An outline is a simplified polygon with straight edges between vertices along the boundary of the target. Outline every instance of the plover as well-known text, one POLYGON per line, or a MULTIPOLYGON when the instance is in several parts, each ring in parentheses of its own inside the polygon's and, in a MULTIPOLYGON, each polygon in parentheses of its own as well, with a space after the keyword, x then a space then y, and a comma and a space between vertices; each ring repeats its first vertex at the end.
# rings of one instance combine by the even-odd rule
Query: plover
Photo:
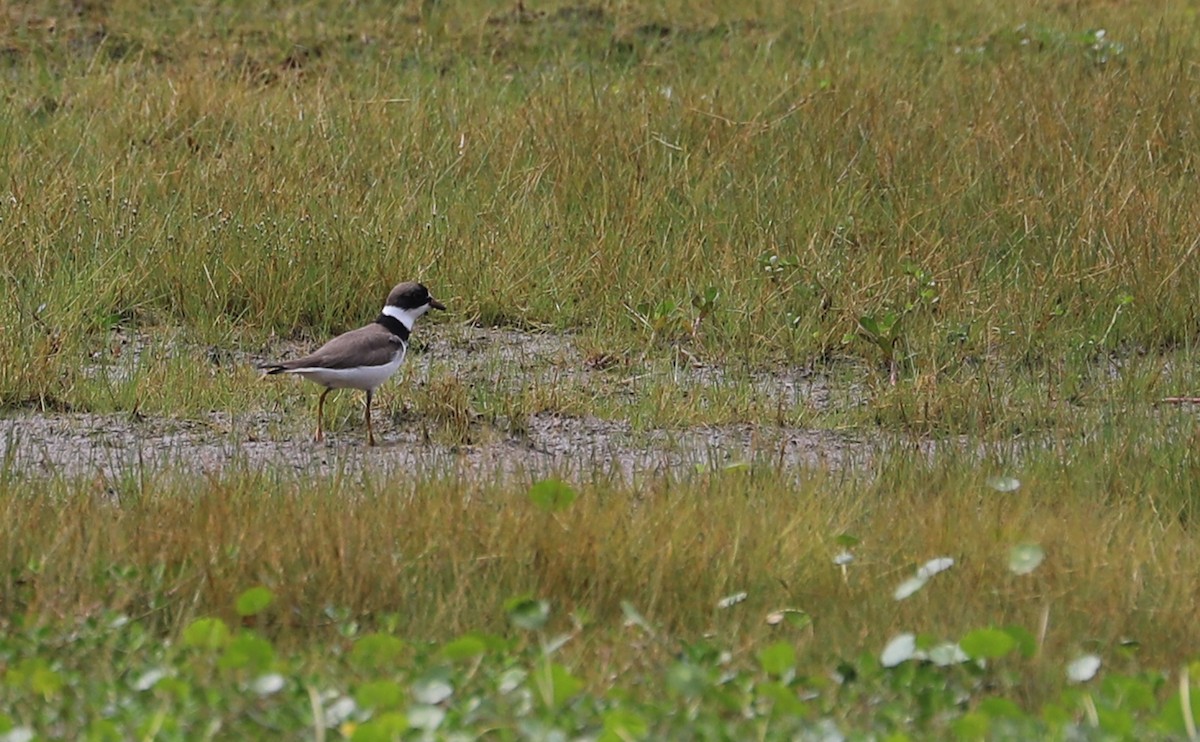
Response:
POLYGON ((298 374, 325 387, 318 400, 315 441, 323 441, 322 415, 325 398, 331 390, 341 388, 361 389, 366 392, 365 417, 368 445, 375 446, 371 418, 371 405, 374 391, 399 368, 405 358, 409 338, 416 320, 431 308, 445 310, 445 306, 432 297, 424 284, 405 281, 392 289, 379 316, 370 324, 334 337, 312 354, 297 359, 259 365, 266 375, 298 374))

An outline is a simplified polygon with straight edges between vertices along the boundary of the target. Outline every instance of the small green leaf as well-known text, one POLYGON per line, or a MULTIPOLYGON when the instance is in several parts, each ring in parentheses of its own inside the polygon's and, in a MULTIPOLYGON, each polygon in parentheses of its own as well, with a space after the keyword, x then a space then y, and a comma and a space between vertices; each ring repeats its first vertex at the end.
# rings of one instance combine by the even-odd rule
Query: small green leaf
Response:
POLYGON ((1132 677, 1116 675, 1112 675, 1105 678, 1103 682, 1103 690, 1107 697, 1120 699, 1123 707, 1138 711, 1148 711, 1155 708, 1156 702, 1155 691, 1151 684, 1141 677, 1132 677))
POLYGON ((558 709, 582 690, 584 686, 583 681, 574 676, 564 667, 557 663, 545 663, 535 674, 535 681, 545 704, 552 709, 558 709))
POLYGON ((33 671, 28 681, 30 690, 44 700, 48 700, 58 695, 64 684, 63 677, 49 667, 39 667, 33 671))
POLYGON ((1044 551, 1040 545, 1033 543, 1028 543, 1015 546, 1010 550, 1008 566, 1011 572, 1017 575, 1027 575, 1036 569, 1042 562, 1045 556, 1044 551))
POLYGON ((577 494, 574 489, 564 482, 557 479, 544 479, 534 484, 528 492, 529 499, 540 509, 547 512, 557 512, 567 509, 577 498, 577 494))
POLYGON ((990 727, 990 721, 987 715, 977 711, 973 711, 965 714, 953 722, 951 726, 955 738, 961 740, 979 740, 987 738, 990 727))
POLYGON ((982 699, 979 705, 979 710, 993 719, 1002 718, 1019 719, 1025 716, 1024 712, 1013 702, 1007 699, 996 697, 982 699))
POLYGON ((783 682, 772 681, 759 684, 756 689, 759 698, 770 702, 772 716, 788 716, 795 717, 803 714, 805 710, 804 704, 798 697, 796 690, 783 682))
POLYGON ((858 545, 862 541, 856 536, 849 533, 842 533, 834 539, 835 544, 845 549, 848 549, 858 545))
POLYGON ((230 631, 225 622, 218 618, 201 618, 195 620, 186 627, 183 633, 183 644, 187 647, 212 650, 222 648, 228 643, 230 636, 230 631))
POLYGON ((396 665, 399 660, 404 648, 404 642, 398 638, 387 634, 379 633, 372 633, 363 636, 355 642, 349 656, 351 664, 358 670, 362 672, 368 672, 385 670, 396 665))
POLYGON ((550 607, 547 601, 535 599, 529 596, 520 596, 506 601, 504 609, 511 623, 518 628, 533 631, 541 629, 549 619, 550 607))
POLYGON ((1005 631, 995 628, 984 628, 970 631, 960 640, 959 645, 966 654, 975 659, 993 659, 1000 658, 1010 653, 1017 645, 1017 641, 1005 631))
POLYGON ((406 701, 404 692, 399 684, 389 679, 362 684, 354 694, 354 699, 360 707, 379 710, 399 708, 406 701))
POLYGON ((1010 625, 1003 628, 1004 632, 1008 634, 1016 643, 1021 655, 1026 658, 1031 658, 1037 653, 1037 640, 1032 633, 1022 626, 1016 625, 1010 625))
POLYGON ((1200 692, 1195 692, 1194 685, 1188 694, 1189 702, 1186 715, 1180 693, 1172 693, 1166 701, 1158 718, 1158 722, 1164 729, 1173 734, 1173 738, 1186 739, 1189 733, 1187 717, 1191 718, 1193 724, 1200 719, 1200 692))
POLYGON ((1041 714, 1042 720, 1054 731, 1074 722, 1074 717, 1068 710, 1058 703, 1047 703, 1042 707, 1041 714))
POLYGON ((350 737, 353 742, 390 742, 400 738, 410 727, 407 717, 403 713, 395 711, 389 711, 355 727, 350 737))
POLYGON ((487 653, 487 644, 480 636, 473 634, 467 634, 451 641, 442 646, 440 652, 442 656, 451 661, 456 662, 472 659, 487 653))
POLYGON ((617 708, 606 712, 603 718, 603 730, 598 742, 625 742, 644 739, 649 735, 649 725, 643 717, 634 711, 617 708))
POLYGON ((267 608, 274 601, 274 594, 267 588, 260 586, 256 586, 245 591, 236 599, 236 610, 239 615, 244 617, 257 615, 267 608))
POLYGON ((796 657, 795 648, 788 642, 777 642, 766 647, 759 651, 757 657, 760 665, 767 674, 776 677, 781 677, 795 670, 796 657))
POLYGON ((858 323, 861 328, 874 338, 878 338, 881 336, 881 332, 879 324, 873 316, 862 316, 858 318, 858 323))
POLYGON ((275 655, 274 650, 269 641, 249 632, 243 632, 234 637, 226 646, 218 666, 226 670, 248 670, 256 672, 262 672, 268 669, 273 662, 275 655))
MULTIPOLYGON (((107 719, 96 718, 90 722, 85 738, 91 742, 123 742, 126 738, 121 732, 115 723, 107 719)), ((0 732, 7 731, 0 720, 0 732)))

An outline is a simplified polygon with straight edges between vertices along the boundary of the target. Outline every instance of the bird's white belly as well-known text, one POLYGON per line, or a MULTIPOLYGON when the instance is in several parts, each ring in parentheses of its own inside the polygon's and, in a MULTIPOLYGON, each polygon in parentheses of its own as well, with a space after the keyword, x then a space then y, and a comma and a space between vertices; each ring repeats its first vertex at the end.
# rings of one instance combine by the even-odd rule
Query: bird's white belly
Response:
POLYGON ((338 369, 311 367, 294 369, 290 371, 329 388, 352 388, 364 390, 374 390, 398 370, 406 355, 406 346, 401 346, 394 355, 391 361, 385 365, 338 369))

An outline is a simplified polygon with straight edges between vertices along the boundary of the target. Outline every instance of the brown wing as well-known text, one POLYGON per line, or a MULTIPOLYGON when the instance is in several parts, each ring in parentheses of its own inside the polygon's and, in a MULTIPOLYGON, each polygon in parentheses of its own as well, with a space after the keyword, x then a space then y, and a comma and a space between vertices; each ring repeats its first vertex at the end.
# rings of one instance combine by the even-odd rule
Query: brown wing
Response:
POLYGON ((402 348, 402 341, 380 325, 373 324, 340 335, 332 339, 308 356, 272 365, 269 369, 279 369, 275 372, 293 370, 301 368, 316 367, 341 369, 358 366, 372 366, 385 365, 392 361, 396 352, 402 348))

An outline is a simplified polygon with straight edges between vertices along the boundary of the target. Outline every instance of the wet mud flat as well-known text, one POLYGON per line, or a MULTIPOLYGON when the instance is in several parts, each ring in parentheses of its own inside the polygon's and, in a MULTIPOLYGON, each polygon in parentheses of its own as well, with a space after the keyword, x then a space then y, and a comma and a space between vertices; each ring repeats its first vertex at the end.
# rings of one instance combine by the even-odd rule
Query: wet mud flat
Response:
MULTIPOLYGON (((269 468, 306 475, 360 469, 485 477, 601 474, 628 478, 644 472, 669 472, 752 464, 838 468, 862 466, 883 443, 846 432, 750 423, 651 429, 637 428, 626 421, 557 412, 536 412, 522 419, 517 433, 475 418, 466 437, 439 434, 438 423, 376 415, 377 448, 368 448, 358 424, 330 433, 324 443, 312 442, 308 418, 287 419, 284 413, 265 407, 257 410, 217 411, 198 417, 143 416, 126 414, 62 413, 16 410, 0 413, 0 467, 25 476, 117 476, 147 468, 212 473, 232 467, 269 468)), ((637 366, 614 374, 607 359, 583 350, 570 333, 544 333, 444 324, 427 333, 409 362, 409 382, 424 386, 435 378, 453 378, 467 385, 482 384, 502 395, 532 384, 548 387, 566 384, 585 389, 642 384, 647 374, 637 366)), ((801 369, 782 369, 750 378, 753 392, 783 405, 802 404, 826 410, 833 395, 843 404, 862 404, 862 389, 832 389, 828 380, 801 369)), ((288 342, 254 351, 230 349, 208 354, 221 363, 251 369, 264 358, 307 352, 306 344, 288 342)), ((729 383, 721 367, 683 364, 668 371, 667 383, 697 390, 729 383)), ((120 340, 127 350, 120 362, 99 360, 87 371, 121 381, 132 377, 129 365, 155 355, 140 353, 146 339, 131 335, 120 340)), ((156 348, 156 354, 171 353, 171 348, 156 348)))
POLYGON ((25 476, 89 476, 118 477, 148 468, 212 474, 235 467, 262 468, 313 475, 368 468, 374 471, 486 477, 602 474, 627 478, 641 473, 682 471, 760 463, 782 466, 860 467, 871 455, 866 444, 842 433, 735 425, 635 432, 622 422, 544 414, 532 415, 522 436, 489 434, 484 441, 454 446, 428 439, 420 432, 385 423, 377 426, 378 447, 366 447, 359 430, 340 431, 319 444, 298 432, 294 438, 272 439, 270 430, 279 431, 278 421, 263 413, 239 417, 217 412, 204 419, 136 418, 122 415, 19 413, 0 419, 0 465, 5 471, 25 476))

